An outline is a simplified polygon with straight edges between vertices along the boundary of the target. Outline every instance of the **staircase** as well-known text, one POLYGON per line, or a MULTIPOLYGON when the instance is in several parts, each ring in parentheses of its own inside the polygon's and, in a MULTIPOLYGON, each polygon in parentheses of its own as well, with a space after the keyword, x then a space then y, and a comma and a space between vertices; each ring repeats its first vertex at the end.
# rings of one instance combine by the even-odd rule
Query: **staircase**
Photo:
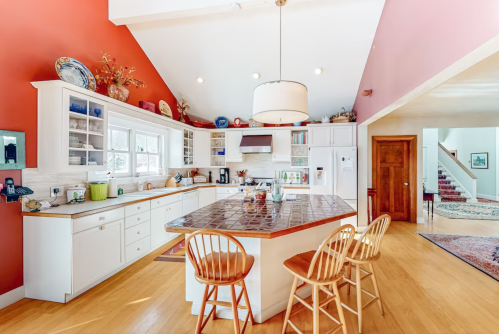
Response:
POLYGON ((467 198, 462 194, 466 192, 459 187, 456 183, 442 166, 439 166, 438 173, 438 181, 439 185, 438 192, 440 198, 442 202, 467 202, 467 198))

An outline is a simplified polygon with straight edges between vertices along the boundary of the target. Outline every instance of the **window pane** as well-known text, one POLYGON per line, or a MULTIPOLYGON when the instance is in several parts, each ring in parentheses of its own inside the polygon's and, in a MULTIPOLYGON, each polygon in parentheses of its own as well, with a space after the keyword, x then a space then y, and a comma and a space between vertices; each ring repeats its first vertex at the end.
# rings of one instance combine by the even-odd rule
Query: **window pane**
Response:
POLYGON ((152 172, 156 172, 158 171, 159 161, 159 156, 155 155, 149 155, 149 171, 152 172))
POLYGON ((137 154, 137 172, 147 172, 148 170, 148 155, 146 154, 137 154))
POLYGON ((147 151, 150 153, 158 153, 158 137, 148 136, 147 139, 147 151))
POLYGON ((129 154, 125 153, 115 153, 115 165, 114 163, 115 168, 114 173, 129 173, 129 154))
POLYGON ((136 134, 136 151, 139 152, 146 152, 146 135, 136 134))
POLYGON ((108 128, 108 133, 107 148, 110 149, 111 149, 111 144, 112 140, 111 133, 111 129, 108 128))
POLYGON ((112 146, 111 148, 115 150, 128 151, 128 135, 127 131, 113 130, 112 131, 112 146))
POLYGON ((109 152, 108 153, 108 157, 107 162, 108 160, 107 167, 107 171, 113 173, 114 159, 114 154, 109 152))

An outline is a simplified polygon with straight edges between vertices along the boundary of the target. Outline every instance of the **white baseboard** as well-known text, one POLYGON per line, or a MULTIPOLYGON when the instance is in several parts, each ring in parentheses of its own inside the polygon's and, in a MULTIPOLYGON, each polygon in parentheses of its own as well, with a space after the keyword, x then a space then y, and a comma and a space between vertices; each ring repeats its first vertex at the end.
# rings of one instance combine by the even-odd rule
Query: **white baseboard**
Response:
POLYGON ((496 201, 496 197, 491 195, 479 194, 477 192, 476 197, 480 198, 489 199, 487 200, 492 200, 496 201))
POLYGON ((424 224, 425 222, 425 218, 423 217, 417 217, 417 223, 420 224, 424 224))
POLYGON ((1 295, 0 296, 0 309, 4 308, 21 300, 25 298, 25 290, 24 286, 21 286, 17 288, 1 295))

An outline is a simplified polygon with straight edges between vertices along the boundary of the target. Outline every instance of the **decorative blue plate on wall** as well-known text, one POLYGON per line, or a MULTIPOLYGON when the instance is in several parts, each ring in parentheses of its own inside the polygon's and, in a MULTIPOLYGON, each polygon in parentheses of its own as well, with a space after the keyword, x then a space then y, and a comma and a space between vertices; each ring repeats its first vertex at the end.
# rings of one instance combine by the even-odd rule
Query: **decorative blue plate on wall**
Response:
POLYGON ((92 91, 95 91, 96 87, 96 82, 95 78, 90 70, 84 65, 80 62, 72 58, 68 57, 60 57, 55 63, 55 68, 57 73, 61 80, 92 91))
POLYGON ((215 121, 215 126, 218 128, 227 128, 229 124, 229 122, 227 118, 222 116, 220 117, 218 117, 215 121))

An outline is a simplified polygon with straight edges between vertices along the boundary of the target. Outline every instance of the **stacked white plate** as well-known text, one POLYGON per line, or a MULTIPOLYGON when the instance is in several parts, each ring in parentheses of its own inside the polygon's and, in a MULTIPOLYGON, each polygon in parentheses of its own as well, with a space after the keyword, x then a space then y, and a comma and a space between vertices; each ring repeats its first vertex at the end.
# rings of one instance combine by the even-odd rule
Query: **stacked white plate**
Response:
POLYGON ((79 156, 70 156, 69 159, 69 165, 81 165, 81 157, 79 156))

